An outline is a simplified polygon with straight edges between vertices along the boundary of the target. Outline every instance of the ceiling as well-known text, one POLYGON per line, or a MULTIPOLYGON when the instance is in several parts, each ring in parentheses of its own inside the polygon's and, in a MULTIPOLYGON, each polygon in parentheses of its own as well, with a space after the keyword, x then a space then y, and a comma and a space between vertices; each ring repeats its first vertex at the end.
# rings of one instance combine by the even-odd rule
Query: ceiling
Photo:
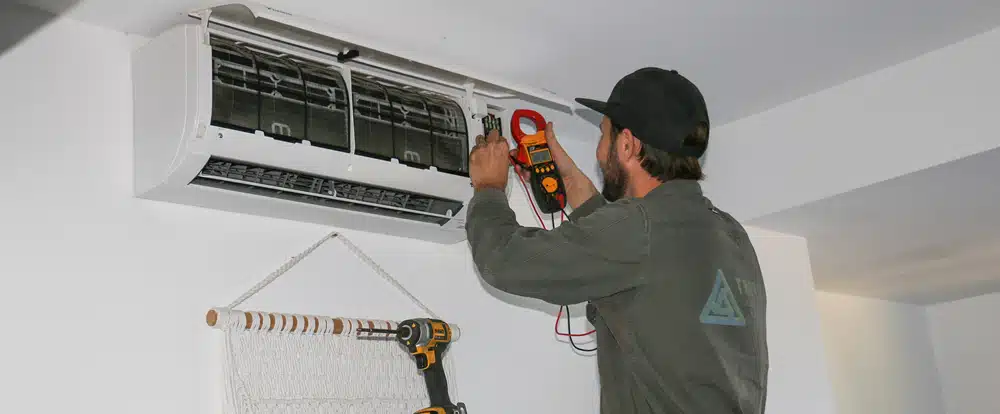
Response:
POLYGON ((1000 149, 995 149, 752 220, 750 224, 807 237, 816 287, 825 290, 919 304, 935 303, 1000 291, 1000 187, 996 184, 1000 173, 1000 149))
MULTIPOLYGON (((740 2, 657 0, 577 0, 547 1, 509 0, 502 2, 459 0, 372 0, 349 2, 322 0, 260 0, 277 9, 326 21, 335 27, 398 46, 422 49, 423 53, 463 66, 493 73, 569 97, 606 97, 619 77, 647 64, 678 69, 699 84, 707 98, 714 126, 744 117, 1000 26, 1000 9, 993 0, 842 0, 835 1, 767 0, 740 2)), ((18 0, 65 13, 70 17, 127 32, 151 36, 182 18, 187 10, 225 1, 191 0, 83 0, 69 8, 76 0, 18 0)))
POLYGON ((23 39, 34 33, 52 21, 55 17, 74 5, 77 0, 63 0, 61 4, 50 4, 50 14, 35 11, 21 4, 4 2, 0 3, 0 55, 23 39))

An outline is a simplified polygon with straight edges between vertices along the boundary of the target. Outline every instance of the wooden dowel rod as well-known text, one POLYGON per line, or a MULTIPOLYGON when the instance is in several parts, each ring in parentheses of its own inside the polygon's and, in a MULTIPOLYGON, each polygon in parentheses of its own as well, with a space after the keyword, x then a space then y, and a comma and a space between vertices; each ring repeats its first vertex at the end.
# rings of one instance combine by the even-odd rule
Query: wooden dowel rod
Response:
POLYGON ((328 334, 339 335, 354 333, 360 336, 386 336, 386 334, 356 333, 359 327, 370 328, 393 329, 397 326, 397 322, 362 319, 353 319, 311 315, 299 315, 279 313, 232 310, 219 308, 209 309, 206 315, 206 323, 211 327, 218 329, 226 328, 220 323, 224 317, 235 318, 242 321, 241 327, 248 330, 254 329, 264 331, 282 330, 294 333, 325 333, 320 329, 326 324, 328 334), (261 322, 255 327, 254 320, 259 317, 261 322))
MULTIPOLYGON (((384 337, 390 335, 383 333, 358 333, 357 328, 397 329, 398 321, 340 318, 325 316, 303 315, 267 312, 245 311, 221 308, 213 308, 208 311, 205 318, 207 325, 216 329, 223 329, 228 328, 221 323, 226 319, 237 324, 244 329, 266 331, 282 330, 286 332, 297 333, 325 333, 335 335, 353 334, 357 336, 384 337), (327 331, 320 330, 325 322, 327 331), (258 325, 254 323, 257 318, 261 321, 258 325)), ((456 341, 460 335, 460 331, 457 325, 449 324, 452 330, 452 341, 456 341)))

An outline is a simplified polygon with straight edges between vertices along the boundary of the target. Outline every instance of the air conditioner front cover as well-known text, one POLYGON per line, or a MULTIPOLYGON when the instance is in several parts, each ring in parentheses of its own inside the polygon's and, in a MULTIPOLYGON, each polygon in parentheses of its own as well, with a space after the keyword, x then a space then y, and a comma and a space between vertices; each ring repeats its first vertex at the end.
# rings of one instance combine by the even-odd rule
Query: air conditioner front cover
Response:
POLYGON ((359 52, 359 56, 353 61, 376 69, 416 78, 426 81, 460 89, 467 84, 473 84, 476 93, 494 99, 521 98, 568 110, 576 107, 573 103, 549 91, 501 79, 496 76, 463 69, 454 65, 419 56, 418 52, 404 51, 350 34, 333 31, 323 23, 252 2, 243 2, 224 5, 192 12, 192 16, 204 18, 208 16, 210 22, 253 33, 265 34, 281 41, 335 55, 352 50, 359 52))

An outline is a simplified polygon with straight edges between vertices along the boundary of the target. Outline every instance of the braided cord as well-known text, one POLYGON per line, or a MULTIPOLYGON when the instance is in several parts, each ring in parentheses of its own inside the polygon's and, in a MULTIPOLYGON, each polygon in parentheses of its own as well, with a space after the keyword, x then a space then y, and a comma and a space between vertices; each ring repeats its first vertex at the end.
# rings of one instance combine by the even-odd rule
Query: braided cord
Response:
POLYGON ((335 231, 328 234, 289 260, 227 306, 228 310, 235 308, 263 289, 297 264, 327 241, 333 238, 338 238, 358 258, 370 266, 372 270, 406 296, 432 318, 439 319, 437 315, 406 289, 392 276, 343 235, 335 231))
POLYGON ((342 235, 338 236, 342 243, 362 261, 368 264, 372 269, 376 273, 389 283, 396 287, 402 293, 431 317, 435 319, 440 319, 438 316, 400 284, 396 279, 383 269, 372 259, 364 253, 348 239, 342 235))

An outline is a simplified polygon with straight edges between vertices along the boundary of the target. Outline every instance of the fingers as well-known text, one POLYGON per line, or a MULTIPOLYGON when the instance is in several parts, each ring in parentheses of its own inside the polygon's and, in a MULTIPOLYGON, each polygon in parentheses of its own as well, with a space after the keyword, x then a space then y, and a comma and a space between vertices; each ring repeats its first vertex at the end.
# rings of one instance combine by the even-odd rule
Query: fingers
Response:
POLYGON ((509 144, 506 138, 500 135, 497 130, 491 130, 488 137, 486 139, 486 143, 489 145, 494 145, 501 146, 505 148, 509 148, 509 144))
POLYGON ((494 129, 488 136, 478 135, 476 138, 476 144, 470 151, 470 161, 486 154, 490 154, 491 157, 495 156, 509 160, 509 157, 515 154, 513 151, 509 151, 509 145, 506 139, 499 135, 494 129))
POLYGON ((565 153, 567 158, 568 156, 562 148, 556 136, 552 122, 548 122, 545 132, 548 145, 553 151, 553 158, 558 164, 565 153))
POLYGON ((545 132, 546 134, 546 139, 550 147, 553 147, 561 150, 561 146, 554 131, 554 127, 551 121, 547 125, 545 132))
POLYGON ((518 174, 522 179, 526 181, 530 180, 530 172, 527 171, 522 168, 518 167, 518 174))
POLYGON ((524 169, 519 165, 515 164, 514 166, 515 172, 522 180, 526 181, 530 179, 530 173, 524 169))
POLYGON ((497 130, 491 130, 488 136, 485 140, 485 144, 491 151, 496 152, 503 152, 505 157, 509 149, 509 145, 506 138, 502 137, 497 130))
POLYGON ((476 138, 476 145, 470 150, 470 154, 474 155, 481 150, 485 150, 489 152, 506 151, 509 146, 506 139, 502 137, 494 130, 487 136, 479 135, 476 138))
POLYGON ((495 142, 490 144, 489 148, 489 152, 492 157, 496 157, 498 161, 508 165, 510 164, 509 151, 508 153, 507 147, 500 142, 495 142))
POLYGON ((510 163, 513 167, 515 171, 515 173, 523 179, 527 179, 528 175, 527 171, 525 171, 517 161, 517 155, 518 149, 516 148, 508 151, 508 159, 510 163))

